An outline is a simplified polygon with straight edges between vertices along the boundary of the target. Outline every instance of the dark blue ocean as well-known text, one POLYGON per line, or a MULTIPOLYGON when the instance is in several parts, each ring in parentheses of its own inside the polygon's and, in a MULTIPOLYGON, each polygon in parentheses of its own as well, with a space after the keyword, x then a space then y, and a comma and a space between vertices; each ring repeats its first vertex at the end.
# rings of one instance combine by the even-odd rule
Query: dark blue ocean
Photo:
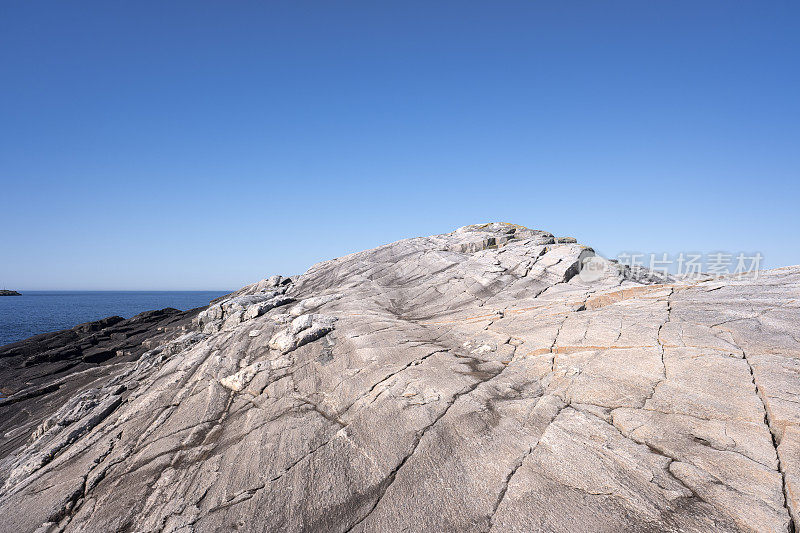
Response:
POLYGON ((206 305, 209 301, 232 291, 26 291, 20 296, 0 296, 0 346, 20 340, 37 334, 70 328, 81 323, 97 320, 109 316, 116 315, 129 318, 141 312, 169 307, 185 310, 206 305))

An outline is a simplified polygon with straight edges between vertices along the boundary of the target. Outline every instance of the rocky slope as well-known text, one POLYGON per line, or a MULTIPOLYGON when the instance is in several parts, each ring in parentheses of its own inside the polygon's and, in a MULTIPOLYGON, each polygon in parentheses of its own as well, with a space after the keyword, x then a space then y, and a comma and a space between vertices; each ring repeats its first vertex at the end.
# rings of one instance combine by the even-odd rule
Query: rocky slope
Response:
POLYGON ((0 472, 0 531, 37 531, 790 531, 800 516, 800 337, 800 266, 764 272, 758 279, 656 280, 609 266, 598 280, 586 282, 577 274, 580 259, 593 252, 571 240, 505 223, 466 227, 450 234, 406 240, 319 264, 299 277, 265 279, 174 323, 150 327, 113 357, 94 357, 37 341, 0 352, 7 398, 1 401, 0 472))
POLYGON ((6 457, 25 444, 34 430, 60 407, 88 389, 105 384, 110 376, 130 366, 151 348, 173 341, 166 349, 176 349, 189 344, 200 335, 191 328, 191 321, 202 309, 183 312, 176 309, 164 309, 142 313, 130 319, 115 316, 77 326, 71 329, 38 335, 25 340, 0 347, 0 453, 0 457, 6 457))

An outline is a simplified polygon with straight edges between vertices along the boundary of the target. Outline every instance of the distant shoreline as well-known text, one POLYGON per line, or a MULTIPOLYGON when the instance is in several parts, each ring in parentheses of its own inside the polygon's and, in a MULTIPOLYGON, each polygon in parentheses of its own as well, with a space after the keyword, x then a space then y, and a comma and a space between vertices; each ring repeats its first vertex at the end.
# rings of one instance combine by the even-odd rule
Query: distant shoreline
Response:
POLYGON ((21 296, 22 294, 16 291, 2 289, 4 290, 0 290, 0 296, 21 296))
POLYGON ((209 305, 211 301, 232 292, 228 291, 46 291, 24 290, 19 297, 0 297, 0 346, 24 340, 36 335, 69 329, 84 323, 97 321, 112 316, 117 316, 127 319, 143 312, 168 308, 188 310, 209 305))

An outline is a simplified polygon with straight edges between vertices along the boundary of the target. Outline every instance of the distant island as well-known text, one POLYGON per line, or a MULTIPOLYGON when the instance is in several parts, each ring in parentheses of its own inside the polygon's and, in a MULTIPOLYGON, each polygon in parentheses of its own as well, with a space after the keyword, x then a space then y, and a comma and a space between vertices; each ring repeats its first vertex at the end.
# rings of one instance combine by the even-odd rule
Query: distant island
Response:
POLYGON ((2 289, 4 290, 0 290, 0 296, 21 296, 21 293, 12 290, 8 290, 2 289))

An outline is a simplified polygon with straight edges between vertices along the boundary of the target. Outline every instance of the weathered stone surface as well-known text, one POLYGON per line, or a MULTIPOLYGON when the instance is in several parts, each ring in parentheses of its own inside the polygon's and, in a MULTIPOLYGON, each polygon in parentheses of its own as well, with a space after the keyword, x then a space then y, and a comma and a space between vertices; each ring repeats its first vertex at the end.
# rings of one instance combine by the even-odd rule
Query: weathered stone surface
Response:
POLYGON ((10 349, 16 359, 0 385, 15 387, 0 409, 9 418, 0 422, 0 530, 15 531, 651 531, 789 531, 800 510, 800 266, 764 272, 758 279, 731 278, 684 281, 627 269, 608 261, 600 279, 583 282, 579 267, 592 250, 569 239, 515 225, 494 223, 464 227, 450 234, 410 239, 318 264, 301 276, 268 278, 218 300, 173 331, 151 329, 139 351, 91 365, 63 346, 59 357, 83 362, 48 374, 54 348, 40 340, 10 349), (32 423, 22 411, 38 413, 32 423))
POLYGON ((190 330, 192 319, 200 309, 183 312, 172 308, 142 313, 130 319, 111 317, 77 326, 71 329, 34 336, 26 340, 0 347, 0 449, 0 469, 4 468, 4 458, 25 444, 38 425, 87 390, 104 387, 110 379, 153 358, 153 351, 167 355, 177 352, 204 338, 202 334, 190 330))

